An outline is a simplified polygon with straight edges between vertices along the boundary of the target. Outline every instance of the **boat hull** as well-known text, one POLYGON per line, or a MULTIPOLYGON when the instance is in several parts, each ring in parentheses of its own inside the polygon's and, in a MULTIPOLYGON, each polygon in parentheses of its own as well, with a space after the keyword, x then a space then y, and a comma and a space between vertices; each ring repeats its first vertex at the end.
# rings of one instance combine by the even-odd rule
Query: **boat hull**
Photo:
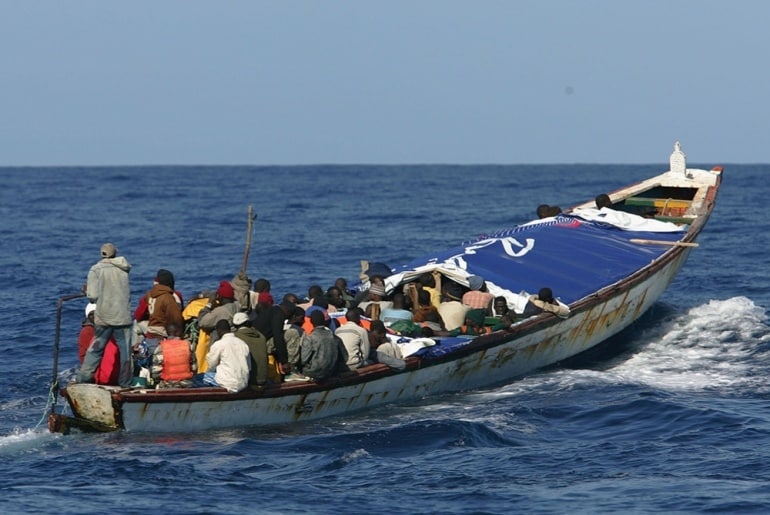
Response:
MULTIPOLYGON (((87 429, 162 432, 185 432, 234 427, 280 425, 331 417, 392 403, 407 402, 438 394, 478 389, 506 383, 533 371, 579 354, 625 329, 645 313, 663 294, 696 246, 695 240, 712 213, 721 179, 721 167, 711 171, 676 168, 672 158, 672 171, 611 193, 618 203, 621 199, 657 206, 659 215, 686 224, 687 232, 679 232, 677 240, 632 240, 625 244, 661 245, 667 250, 644 254, 643 260, 625 275, 601 286, 570 303, 570 315, 564 319, 547 312, 516 322, 508 328, 475 338, 442 354, 407 358, 405 370, 393 370, 382 364, 373 365, 318 383, 297 382, 285 383, 257 391, 248 390, 234 394, 218 388, 153 390, 147 389, 130 390, 90 384, 72 384, 62 390, 75 417, 52 414, 48 426, 55 430, 74 424, 87 429)), ((572 210, 591 207, 590 201, 572 210)))
POLYGON ((352 379, 350 384, 327 389, 320 386, 310 391, 301 385, 282 386, 280 394, 245 392, 239 395, 212 393, 207 401, 204 392, 167 391, 162 396, 150 390, 119 391, 114 388, 86 384, 69 386, 66 393, 76 417, 97 421, 101 428, 124 429, 131 431, 170 432, 199 431, 218 428, 288 424, 339 415, 391 403, 411 401, 436 394, 477 389, 507 382, 540 368, 579 354, 624 329, 645 313, 666 289, 686 260, 690 249, 682 248, 652 271, 586 303, 564 321, 547 313, 511 331, 502 331, 469 343, 466 355, 397 373, 386 372, 377 379, 352 379))

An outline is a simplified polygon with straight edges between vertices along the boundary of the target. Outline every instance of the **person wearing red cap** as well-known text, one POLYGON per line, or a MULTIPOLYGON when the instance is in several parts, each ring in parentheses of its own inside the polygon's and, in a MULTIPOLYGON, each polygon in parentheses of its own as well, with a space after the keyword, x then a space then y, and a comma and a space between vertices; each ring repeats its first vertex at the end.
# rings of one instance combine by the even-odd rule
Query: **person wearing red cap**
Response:
POLYGON ((250 309, 257 311, 264 309, 268 309, 274 305, 274 299, 270 292, 271 286, 270 282, 264 278, 259 278, 254 283, 254 290, 249 292, 250 302, 250 309))
POLYGON ((214 298, 202 308, 198 315, 198 323, 199 329, 209 334, 209 338, 208 345, 199 345, 196 349, 199 367, 204 368, 198 372, 205 372, 205 357, 206 353, 210 345, 217 341, 220 337, 216 328, 217 322, 221 320, 226 320, 231 323, 234 315, 241 311, 241 306, 235 299, 235 294, 233 286, 229 281, 224 280, 220 282, 214 298))

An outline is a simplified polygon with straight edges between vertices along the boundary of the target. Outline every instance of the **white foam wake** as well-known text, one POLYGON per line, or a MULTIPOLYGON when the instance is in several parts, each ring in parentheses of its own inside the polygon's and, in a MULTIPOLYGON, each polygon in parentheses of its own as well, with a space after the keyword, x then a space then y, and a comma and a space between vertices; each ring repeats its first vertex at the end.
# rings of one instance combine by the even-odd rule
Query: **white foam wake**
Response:
POLYGON ((738 387, 765 389, 768 364, 755 358, 755 353, 770 341, 770 330, 764 310, 745 297, 735 297, 725 300, 713 300, 671 320, 646 334, 640 351, 628 359, 621 362, 609 372, 626 381, 649 384, 666 389, 694 389, 738 387))
POLYGON ((43 442, 61 435, 51 435, 45 426, 40 429, 15 428, 11 434, 0 436, 0 456, 14 454, 18 452, 22 452, 37 448, 43 442))
POLYGON ((745 297, 736 297, 725 300, 714 300, 659 324, 634 337, 638 351, 628 357, 617 359, 615 365, 603 370, 581 369, 562 369, 526 376, 498 389, 480 393, 484 397, 503 398, 528 392, 570 388, 583 383, 630 383, 645 384, 667 390, 700 390, 710 388, 744 388, 760 394, 770 391, 766 378, 770 373, 770 361, 763 360, 762 355, 770 352, 770 329, 764 309, 745 297))

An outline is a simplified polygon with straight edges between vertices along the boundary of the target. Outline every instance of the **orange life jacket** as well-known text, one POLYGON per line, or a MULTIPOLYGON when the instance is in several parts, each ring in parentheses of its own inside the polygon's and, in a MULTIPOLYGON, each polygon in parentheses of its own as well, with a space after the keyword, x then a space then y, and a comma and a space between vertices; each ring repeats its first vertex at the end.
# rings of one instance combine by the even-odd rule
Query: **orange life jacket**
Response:
MULTIPOLYGON (((326 321, 327 319, 327 325, 330 329, 334 330, 342 325, 347 320, 342 317, 329 317, 327 312, 326 321)), ((314 327, 311 321, 310 316, 306 316, 304 321, 301 327, 305 332, 305 334, 309 334, 313 331, 314 327)))
POLYGON ((467 335, 472 334, 480 335, 481 334, 490 334, 492 331, 491 327, 487 326, 483 326, 484 332, 482 333, 468 333, 468 329, 475 329, 469 326, 465 325, 464 325, 460 327, 461 331, 461 334, 467 335))
POLYGON ((190 363, 191 361, 191 352, 189 342, 179 339, 167 339, 160 342, 161 349, 163 356, 163 363, 162 370, 160 374, 161 379, 167 381, 178 381, 192 378, 193 374, 190 363))

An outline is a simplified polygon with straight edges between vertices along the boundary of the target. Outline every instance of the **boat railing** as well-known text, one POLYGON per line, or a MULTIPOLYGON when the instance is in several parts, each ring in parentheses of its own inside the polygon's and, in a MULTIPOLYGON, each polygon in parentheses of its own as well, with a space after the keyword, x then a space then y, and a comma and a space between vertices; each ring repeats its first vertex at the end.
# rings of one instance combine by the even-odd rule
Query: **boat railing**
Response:
MULTIPOLYGON (((58 365, 60 348, 61 324, 63 304, 68 301, 82 298, 87 295, 83 292, 69 295, 60 298, 57 304, 56 325, 54 346, 53 365, 51 385, 50 391, 55 400, 56 393, 58 390, 58 365)), ((52 411, 55 407, 55 402, 50 406, 52 411)))

